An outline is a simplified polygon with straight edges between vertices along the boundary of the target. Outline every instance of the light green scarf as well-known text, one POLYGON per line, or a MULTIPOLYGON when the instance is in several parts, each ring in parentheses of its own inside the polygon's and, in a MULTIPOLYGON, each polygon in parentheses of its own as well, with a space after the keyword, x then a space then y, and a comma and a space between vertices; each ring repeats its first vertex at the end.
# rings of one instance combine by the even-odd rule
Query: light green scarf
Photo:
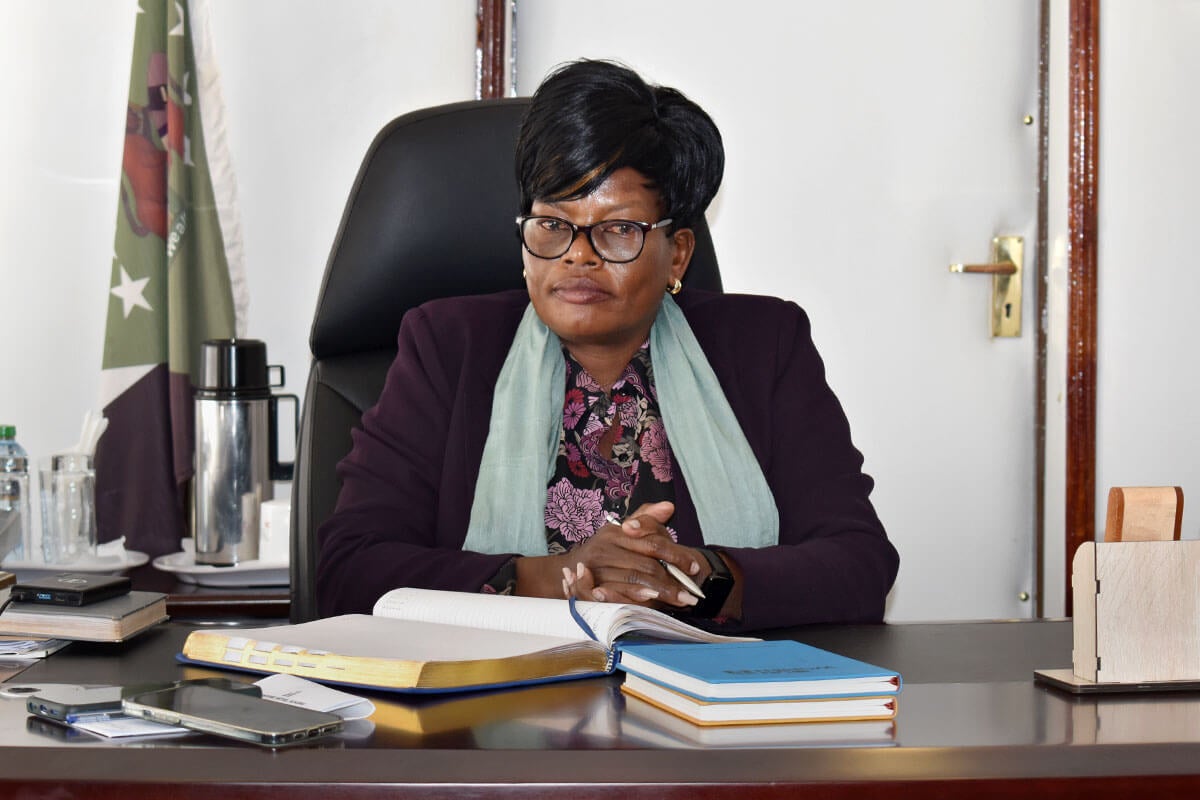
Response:
MULTIPOLYGON (((712 369, 682 312, 670 295, 665 295, 651 330, 650 355, 661 412, 671 450, 689 488, 706 543, 734 547, 759 547, 778 543, 779 515, 767 482, 712 369)), ((489 431, 482 458, 464 550, 488 553, 517 553, 533 556, 547 554, 544 511, 548 482, 554 474, 565 393, 565 363, 559 338, 541 321, 530 304, 525 311, 496 384, 489 431)))

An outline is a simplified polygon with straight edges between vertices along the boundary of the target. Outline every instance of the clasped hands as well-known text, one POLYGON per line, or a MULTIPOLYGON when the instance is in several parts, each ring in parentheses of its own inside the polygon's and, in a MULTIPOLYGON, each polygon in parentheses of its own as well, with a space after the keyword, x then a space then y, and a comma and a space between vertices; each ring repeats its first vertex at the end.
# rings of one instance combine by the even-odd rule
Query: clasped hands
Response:
POLYGON ((605 524, 591 537, 564 555, 549 557, 561 562, 563 596, 596 601, 679 608, 695 606, 699 599, 684 588, 667 572, 662 562, 672 563, 699 584, 711 568, 699 553, 674 541, 664 525, 674 513, 674 503, 659 502, 642 505, 622 522, 605 524))

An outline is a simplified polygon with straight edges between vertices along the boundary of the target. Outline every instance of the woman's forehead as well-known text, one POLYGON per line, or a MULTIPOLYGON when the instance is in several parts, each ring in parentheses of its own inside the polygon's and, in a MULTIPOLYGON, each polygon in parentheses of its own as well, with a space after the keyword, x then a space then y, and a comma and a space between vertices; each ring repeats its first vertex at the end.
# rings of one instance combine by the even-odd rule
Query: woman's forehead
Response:
POLYGON ((625 210, 656 210, 662 201, 656 184, 650 179, 631 167, 622 167, 611 174, 592 192, 579 198, 554 200, 548 199, 536 199, 533 204, 546 208, 565 211, 580 208, 602 208, 607 211, 614 212, 625 210))

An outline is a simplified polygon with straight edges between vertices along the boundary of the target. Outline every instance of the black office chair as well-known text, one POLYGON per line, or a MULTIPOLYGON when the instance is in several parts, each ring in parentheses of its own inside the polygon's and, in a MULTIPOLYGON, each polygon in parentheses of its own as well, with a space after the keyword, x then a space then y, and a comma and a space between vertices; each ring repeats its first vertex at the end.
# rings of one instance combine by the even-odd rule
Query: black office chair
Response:
MULTIPOLYGON (((351 448, 351 429, 359 424, 362 413, 375 404, 395 352, 400 320, 406 310, 438 297, 492 292, 523 287, 521 251, 514 220, 520 211, 513 156, 519 123, 529 101, 525 98, 456 103, 412 112, 389 122, 370 145, 353 186, 327 264, 310 334, 312 361, 303 408, 293 481, 290 577, 292 622, 315 619, 316 530, 334 509, 340 486, 334 468, 351 448)), ((684 285, 720 291, 722 287, 708 227, 696 227, 697 247, 684 285)))

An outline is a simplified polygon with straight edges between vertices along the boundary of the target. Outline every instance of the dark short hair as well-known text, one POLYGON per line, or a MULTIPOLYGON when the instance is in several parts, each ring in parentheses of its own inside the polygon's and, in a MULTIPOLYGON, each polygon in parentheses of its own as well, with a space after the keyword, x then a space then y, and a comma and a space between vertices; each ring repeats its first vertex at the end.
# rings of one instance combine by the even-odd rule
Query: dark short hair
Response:
POLYGON ((521 125, 516 148, 516 171, 521 194, 522 213, 529 213, 534 200, 555 201, 578 199, 591 193, 618 168, 631 167, 655 182, 675 229, 695 225, 718 190, 725 166, 721 135, 708 113, 675 89, 650 85, 629 68, 609 61, 579 60, 557 67, 536 90, 521 125))

